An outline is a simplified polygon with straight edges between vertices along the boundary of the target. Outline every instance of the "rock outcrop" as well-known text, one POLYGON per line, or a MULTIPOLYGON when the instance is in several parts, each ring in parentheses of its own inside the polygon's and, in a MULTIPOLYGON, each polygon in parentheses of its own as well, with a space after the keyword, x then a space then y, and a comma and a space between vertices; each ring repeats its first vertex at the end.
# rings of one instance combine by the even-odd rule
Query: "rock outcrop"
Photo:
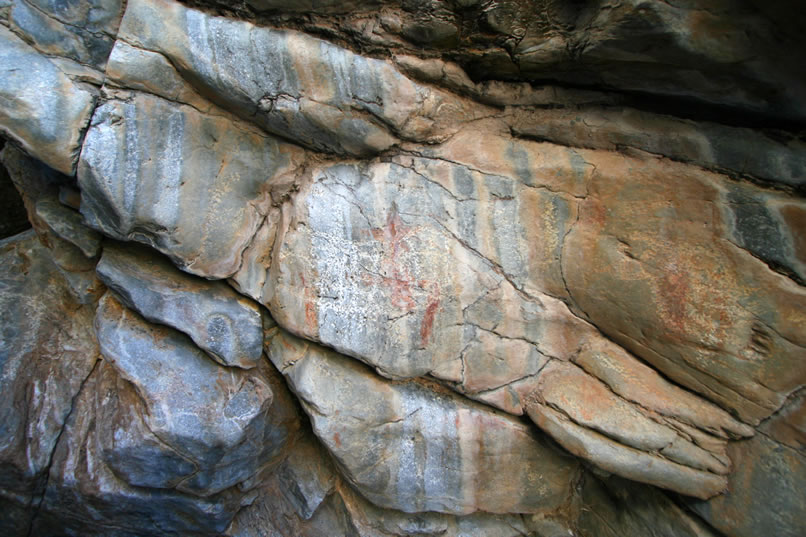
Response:
POLYGON ((360 536, 723 537, 799 536, 805 526, 806 246, 806 84, 798 52, 806 48, 802 16, 776 3, 749 1, 345 1, 92 0, 88 2, 0 0, 0 189, 16 188, 20 197, 4 196, 0 263, 0 534, 29 536, 360 536))

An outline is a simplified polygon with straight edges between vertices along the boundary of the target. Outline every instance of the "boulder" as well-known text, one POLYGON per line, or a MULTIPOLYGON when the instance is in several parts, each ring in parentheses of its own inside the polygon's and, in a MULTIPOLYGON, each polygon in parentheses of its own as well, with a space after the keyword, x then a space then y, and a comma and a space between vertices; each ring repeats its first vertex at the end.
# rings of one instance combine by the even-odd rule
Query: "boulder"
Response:
POLYGON ((50 258, 50 251, 40 243, 32 230, 0 242, 0 368, 0 506, 4 514, 0 519, 0 532, 7 535, 25 535, 45 491, 53 454, 68 419, 74 413, 74 400, 99 357, 99 349, 92 330, 93 308, 77 302, 60 270, 50 258))

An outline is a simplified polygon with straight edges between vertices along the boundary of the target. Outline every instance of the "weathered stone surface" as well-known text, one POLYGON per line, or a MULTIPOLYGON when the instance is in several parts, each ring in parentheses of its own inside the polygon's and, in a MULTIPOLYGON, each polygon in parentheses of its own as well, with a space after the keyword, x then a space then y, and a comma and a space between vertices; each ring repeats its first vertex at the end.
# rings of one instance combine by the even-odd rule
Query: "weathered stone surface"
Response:
POLYGON ((92 330, 92 308, 77 303, 59 269, 50 259, 49 250, 41 245, 33 231, 0 241, 0 402, 0 511, 0 532, 6 535, 24 535, 44 492, 52 455, 67 420, 73 409, 73 401, 100 354, 92 330))
POLYGON ((806 183, 806 144, 784 133, 777 133, 780 140, 753 129, 739 128, 701 121, 697 122, 625 108, 617 110, 596 107, 572 110, 565 109, 543 110, 514 114, 512 119, 513 131, 516 135, 573 146, 614 151, 635 149, 665 156, 678 161, 689 162, 708 168, 752 176, 764 180, 803 188, 806 183))
POLYGON ((89 1, 67 0, 10 0, 11 4, 8 19, 11 29, 18 33, 44 54, 64 57, 97 69, 103 70, 112 47, 125 3, 120 0, 93 0, 89 1))
MULTIPOLYGON (((564 238, 573 227, 577 202, 585 198, 593 166, 573 150, 489 137, 483 140, 463 132, 431 158, 397 158, 368 167, 341 165, 312 170, 313 183, 301 190, 278 224, 268 278, 250 277, 264 283, 263 300, 282 327, 358 358, 392 378, 431 375, 455 384, 456 390, 515 414, 528 413, 564 446, 614 473, 706 499, 724 489, 730 464, 725 451, 725 438, 751 436, 753 430, 704 400, 689 395, 678 397, 674 387, 656 376, 551 295, 566 295, 560 261, 564 238), (545 419, 542 405, 552 388, 567 413, 584 406, 587 418, 576 416, 572 427, 610 433, 594 448, 580 449, 564 429, 545 419), (615 385, 633 382, 643 389, 632 398, 613 394, 610 387, 570 364, 545 366, 551 358, 563 361, 575 359, 602 364, 590 374, 606 377, 615 385), (577 174, 561 176, 562 165, 575 165, 577 174), (570 376, 555 374, 562 366, 576 372, 570 376), (635 470, 636 449, 640 450, 641 470, 635 470)), ((267 254, 245 256, 246 264, 266 262, 267 254)))
POLYGON ((145 94, 133 93, 127 101, 111 100, 96 109, 83 149, 78 175, 82 195, 81 211, 89 225, 119 240, 135 240, 151 245, 166 254, 185 271, 212 278, 225 278, 240 267, 242 251, 249 243, 268 210, 272 178, 295 170, 301 154, 294 147, 279 143, 247 125, 223 116, 203 114, 189 106, 180 105, 145 94))
POLYGON ((691 507, 709 523, 726 535, 746 537, 770 534, 792 537, 799 535, 806 522, 806 453, 804 449, 806 445, 806 395, 802 389, 790 399, 780 412, 762 424, 756 437, 748 441, 731 445, 728 452, 736 463, 736 470, 730 477, 726 494, 705 502, 690 502, 691 507))
POLYGON ((360 364, 316 345, 298 339, 275 328, 270 337, 268 355, 287 378, 309 416, 315 433, 333 455, 349 481, 374 504, 407 512, 432 511, 465 515, 477 511, 499 513, 551 512, 558 509, 566 500, 571 482, 579 471, 579 466, 536 438, 529 428, 515 419, 466 401, 457 396, 437 392, 417 383, 393 383, 380 379, 360 364))
POLYGON ((481 535, 488 537, 512 537, 530 534, 552 537, 566 537, 572 534, 564 513, 556 519, 541 515, 496 515, 480 512, 462 516, 433 512, 407 513, 373 505, 343 481, 316 439, 312 435, 301 438, 290 455, 262 487, 255 503, 241 510, 225 534, 240 537, 266 537, 274 535, 319 536, 403 537, 412 535, 454 537, 481 535))
MULTIPOLYGON (((484 361, 465 379, 474 392, 494 388, 536 371, 547 356, 568 356, 580 338, 592 333, 591 327, 571 314, 565 305, 540 290, 563 286, 557 259, 565 226, 572 222, 574 208, 569 196, 527 186, 510 177, 436 159, 402 158, 366 167, 339 165, 312 170, 313 183, 299 191, 293 207, 288 206, 278 227, 272 262, 262 298, 282 327, 364 361, 391 377, 411 377, 432 373, 461 383, 462 351, 477 338, 493 338, 514 366, 491 372, 484 361), (525 342, 502 341, 510 335, 496 330, 496 325, 527 324, 525 342), (498 315, 488 324, 487 315, 498 315), (515 359, 525 352, 530 358, 515 359)), ((555 156, 557 166, 569 156, 562 148, 555 156)), ((481 353, 475 353, 480 361, 488 358, 481 353)))
POLYGON ((101 247, 101 235, 95 231, 85 226, 83 219, 79 213, 72 209, 65 206, 52 197, 39 199, 35 206, 36 214, 60 237, 78 247, 87 258, 92 258, 99 255, 101 247))
POLYGON ((28 214, 28 219, 42 242, 50 251, 50 257, 62 273, 75 297, 81 304, 90 304, 96 302, 105 289, 96 276, 95 271, 96 258, 89 258, 74 242, 82 243, 87 250, 97 250, 99 237, 93 237, 93 232, 83 226, 80 215, 61 205, 56 201, 59 188, 69 183, 70 179, 8 144, 0 154, 0 159, 8 171, 13 182, 21 194, 28 214), (37 207, 43 208, 41 214, 37 207), (71 238, 73 242, 62 237, 71 238))
POLYGON ((268 131, 318 150, 356 155, 370 155, 387 149, 403 139, 432 141, 449 135, 451 126, 466 117, 461 101, 434 89, 416 84, 395 70, 390 63, 361 56, 327 42, 297 32, 273 30, 206 14, 165 0, 138 0, 129 2, 120 30, 120 38, 130 44, 163 55, 195 86, 218 104, 255 123, 268 131))
MULTIPOLYGON (((379 2, 278 2, 274 0, 256 0, 248 4, 254 9, 229 10, 230 16, 247 16, 268 24, 289 26, 332 36, 352 45, 354 49, 380 54, 396 53, 426 57, 442 56, 457 62, 474 81, 529 81, 538 86, 552 81, 566 86, 621 92, 640 104, 673 110, 680 115, 718 115, 727 122, 753 120, 753 116, 780 121, 803 121, 806 117, 803 106, 806 81, 799 71, 800 52, 804 47, 804 16, 784 2, 690 0, 677 2, 607 1, 592 3, 572 1, 518 0, 440 2, 436 0, 387 0, 379 2), (349 12, 349 20, 333 15, 349 12)), ((196 0, 220 8, 232 7, 221 0, 196 0)))
MULTIPOLYGON (((126 309, 111 295, 107 293, 101 301, 96 318, 96 331, 104 358, 135 388, 143 403, 142 412, 145 428, 166 445, 161 450, 173 461, 178 456, 188 461, 190 471, 170 478, 180 480, 176 489, 207 497, 247 480, 283 448, 289 431, 273 431, 267 413, 271 412, 273 393, 268 383, 257 373, 221 367, 199 350, 183 335, 168 328, 150 325, 136 314, 126 309)), ((113 432, 108 440, 115 439, 113 453, 105 456, 119 460, 131 456, 128 451, 139 447, 127 441, 117 442, 124 432, 113 432)), ((116 419, 125 432, 130 421, 121 421, 125 414, 116 419)), ((145 443, 146 453, 152 453, 152 447, 145 443)), ((175 465, 174 470, 181 471, 182 465, 175 465)))
MULTIPOLYGON (((562 266, 573 299, 583 313, 605 333, 670 378, 730 410, 749 423, 757 423, 779 408, 789 393, 806 383, 806 330, 806 290, 787 277, 777 274, 748 251, 752 248, 772 256, 780 237, 801 236, 800 228, 772 228, 760 242, 755 228, 774 212, 767 212, 762 200, 776 198, 753 186, 738 186, 714 175, 654 159, 636 159, 601 153, 584 153, 584 157, 596 163, 598 172, 590 186, 590 195, 580 203, 579 221, 566 238, 562 266), (730 197, 736 192, 750 191, 759 204, 735 204, 730 197), (736 232, 736 213, 746 219, 736 232), (746 251, 737 245, 750 243, 746 251), (591 266, 607 270, 589 270, 591 266)), ((802 204, 792 198, 788 203, 796 211, 802 211, 802 204)))
POLYGON ((247 369, 255 367, 262 356, 263 324, 260 311, 256 305, 238 294, 222 282, 211 282, 182 273, 156 252, 135 244, 108 244, 96 269, 106 286, 115 291, 124 303, 150 321, 170 326, 185 333, 203 350, 222 365, 239 367, 247 369))
POLYGON ((638 485, 613 476, 600 480, 587 476, 581 487, 582 506, 579 512, 577 531, 583 537, 720 537, 719 533, 665 495, 655 489, 638 485))
POLYGON ((17 143, 27 152, 57 170, 70 175, 74 173, 80 147, 82 130, 87 126, 96 97, 89 91, 75 84, 53 63, 4 27, 0 27, 0 118, 0 132, 17 143))
POLYGON ((0 305, 8 303, 0 345, 18 369, 4 376, 0 456, 0 532, 17 535, 450 536, 637 537, 800 535, 806 520, 802 490, 806 370, 806 214, 802 125, 806 123, 803 14, 783 3, 737 0, 604 1, 506 0, 241 1, 207 0, 0 0, 0 122, 3 165, 18 188, 40 244, 29 235, 8 245, 0 305), (106 248, 99 271, 111 287, 90 329, 86 322, 105 286, 95 272, 101 246, 106 248), (302 403, 304 415, 261 350, 268 350, 302 403), (103 348, 80 361, 75 349, 92 346, 96 331, 103 348), (276 322, 232 289, 268 307, 276 322))
MULTIPOLYGON (((53 456, 46 494, 32 529, 32 535, 107 536, 111 534, 124 537, 178 535, 200 536, 205 535, 218 535, 226 529, 244 499, 242 493, 231 489, 207 498, 184 494, 174 490, 149 488, 129 485, 109 469, 102 456, 103 451, 114 445, 99 435, 97 417, 101 414, 97 409, 109 395, 114 397, 118 384, 109 381, 118 377, 112 366, 103 360, 85 383, 74 404, 74 410, 53 456)), ((150 467, 142 467, 140 471, 160 469, 159 460, 151 458, 150 467)), ((177 468, 170 466, 171 471, 176 472, 177 468)), ((137 458, 128 461, 136 464, 137 458)))

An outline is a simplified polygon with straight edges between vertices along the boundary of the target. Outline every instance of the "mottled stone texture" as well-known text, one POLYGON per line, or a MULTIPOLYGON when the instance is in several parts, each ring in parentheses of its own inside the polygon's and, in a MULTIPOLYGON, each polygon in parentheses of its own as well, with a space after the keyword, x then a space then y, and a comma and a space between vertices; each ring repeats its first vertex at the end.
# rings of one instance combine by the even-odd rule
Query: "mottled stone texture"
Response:
POLYGON ((806 527, 806 137, 803 11, 782 2, 747 0, 461 0, 283 1, 275 0, 0 0, 0 221, 0 294, 0 534, 12 536, 447 537, 800 537, 806 527))

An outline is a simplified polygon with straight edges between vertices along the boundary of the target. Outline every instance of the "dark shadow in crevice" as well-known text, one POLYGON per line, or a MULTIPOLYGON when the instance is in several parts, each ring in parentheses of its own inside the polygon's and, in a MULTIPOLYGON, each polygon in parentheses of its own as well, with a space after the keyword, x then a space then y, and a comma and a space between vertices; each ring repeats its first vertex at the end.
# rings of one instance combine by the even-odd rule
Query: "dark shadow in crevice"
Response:
MULTIPOLYGON (((24 231, 31 227, 23 201, 10 177, 5 167, 0 162, 0 240, 15 235, 24 231)), ((6 146, 6 139, 0 138, 0 152, 6 146)))

